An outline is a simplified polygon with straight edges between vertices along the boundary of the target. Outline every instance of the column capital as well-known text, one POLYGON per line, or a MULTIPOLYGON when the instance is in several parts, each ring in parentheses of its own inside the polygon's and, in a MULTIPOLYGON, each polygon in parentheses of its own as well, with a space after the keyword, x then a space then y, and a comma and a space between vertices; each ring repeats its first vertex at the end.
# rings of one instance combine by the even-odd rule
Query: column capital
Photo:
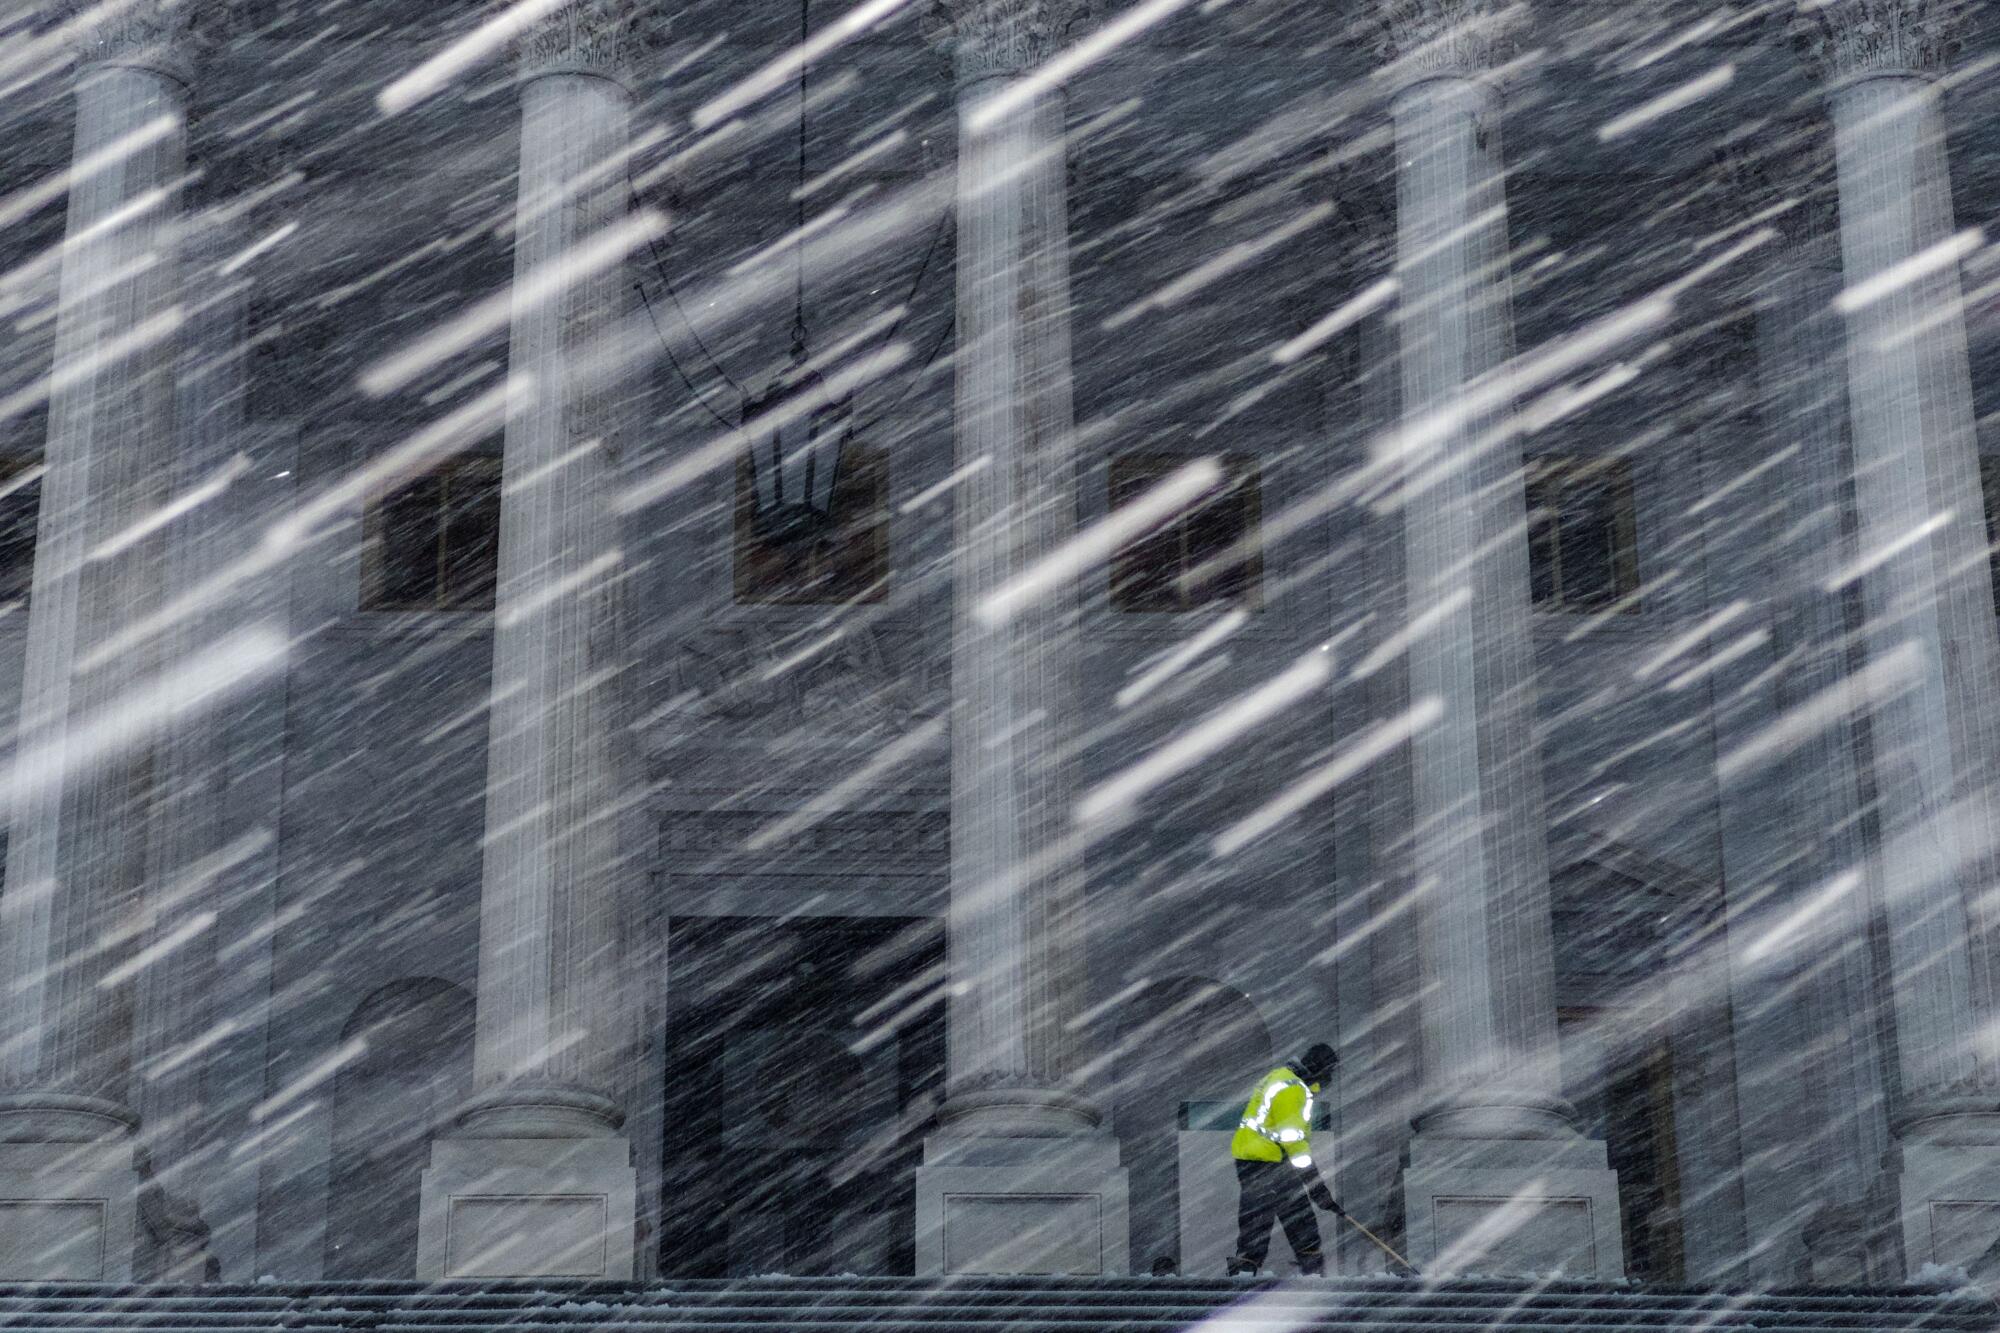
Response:
POLYGON ((1956 37, 1965 6, 1960 0, 1802 0, 1792 29, 1807 63, 1815 75, 1830 85, 1870 77, 1897 75, 1930 76, 1944 72, 1957 46, 1956 37))
POLYGON ((185 85, 192 83, 198 28, 207 28, 223 6, 197 3, 164 4, 149 0, 120 7, 103 5, 97 0, 61 0, 56 16, 70 31, 71 43, 80 71, 102 66, 123 66, 151 70, 185 85))
POLYGON ((933 39, 951 55, 961 88, 992 78, 1012 78, 1040 64, 1052 56, 1070 30, 1083 20, 1089 10, 1087 0, 938 0, 932 9, 933 39))
POLYGON ((566 0, 522 35, 519 45, 519 76, 523 80, 562 74, 590 75, 625 83, 631 62, 646 36, 641 20, 642 0, 566 0))
POLYGON ((1381 0, 1378 35, 1383 58, 1395 68, 1402 85, 1433 77, 1471 77, 1492 71, 1507 59, 1508 30, 1520 7, 1501 0, 1381 0))

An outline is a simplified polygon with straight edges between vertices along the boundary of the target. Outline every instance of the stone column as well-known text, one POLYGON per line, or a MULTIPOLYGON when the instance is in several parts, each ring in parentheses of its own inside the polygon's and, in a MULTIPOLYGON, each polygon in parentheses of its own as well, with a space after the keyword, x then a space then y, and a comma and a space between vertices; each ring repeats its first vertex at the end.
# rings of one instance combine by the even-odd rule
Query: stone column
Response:
POLYGON ((145 540, 109 557, 87 557, 158 504, 173 436, 180 192, 184 180, 189 50, 186 11, 128 7, 81 30, 74 143, 23 689, 9 806, 6 890, 0 902, 0 1097, 0 1194, 16 1202, 0 1212, 0 1278, 125 1280, 133 1270, 136 1187, 130 1080, 133 956, 144 941, 134 928, 143 896, 149 733, 134 734, 109 747, 80 744, 79 731, 101 716, 152 662, 141 652, 92 663, 91 650, 156 601, 160 543, 145 540))
POLYGON ((1544 803, 1534 718, 1535 697, 1521 452, 1513 436, 1496 433, 1512 404, 1502 390, 1513 352, 1499 88, 1491 76, 1502 6, 1479 0, 1395 0, 1387 6, 1397 178, 1397 267, 1403 430, 1390 441, 1402 469, 1407 617, 1428 626, 1409 648, 1409 696, 1442 701, 1443 717, 1413 739, 1411 764, 1416 872, 1423 891, 1419 936, 1427 1107, 1415 1119, 1404 1184, 1411 1258, 1448 1268, 1565 1271, 1619 1278, 1623 1268, 1616 1184, 1601 1143, 1581 1137, 1559 1092, 1544 803))
POLYGON ((951 0, 949 33, 959 95, 956 407, 956 464, 991 460, 959 485, 955 510, 948 1088, 917 1182, 918 1272, 1123 1272, 1127 1264, 1126 1181, 1115 1143, 1075 1084, 1084 919, 1082 850, 1073 830, 1073 741, 1078 593, 1074 580, 1061 579, 1011 614, 994 620, 981 613, 994 591, 1041 561, 1073 534, 1076 511, 1069 368, 1065 102, 1056 86, 1016 100, 1010 88, 1052 55, 1069 19, 1063 0, 951 0))
POLYGON ((625 284, 617 266, 550 283, 547 274, 625 215, 626 177, 614 164, 627 142, 631 98, 619 70, 629 39, 625 0, 572 0, 527 34, 520 59, 522 122, 509 373, 522 398, 506 423, 475 1047, 476 1095, 437 1143, 423 1180, 418 1272, 424 1278, 569 1275, 630 1278, 634 1262, 635 1175, 614 1092, 627 1043, 619 920, 622 904, 613 739, 618 657, 614 585, 620 557, 609 497, 616 389, 592 371, 594 343, 619 321, 625 284))
POLYGON ((1879 880, 1894 973, 1892 991, 1902 1087, 1894 1112, 1905 1259, 1912 1273, 1925 1262, 1970 1266, 2000 1235, 2000 1078, 1996 1078, 1994 968, 1996 854, 1994 759, 2000 751, 2000 635, 1996 637, 1944 133, 1933 79, 1945 68, 1956 5, 1945 0, 1836 0, 1803 12, 1809 47, 1827 87, 1838 172, 1844 287, 1835 307, 1847 316, 1848 393, 1868 667, 1871 742, 1881 843, 1879 880))

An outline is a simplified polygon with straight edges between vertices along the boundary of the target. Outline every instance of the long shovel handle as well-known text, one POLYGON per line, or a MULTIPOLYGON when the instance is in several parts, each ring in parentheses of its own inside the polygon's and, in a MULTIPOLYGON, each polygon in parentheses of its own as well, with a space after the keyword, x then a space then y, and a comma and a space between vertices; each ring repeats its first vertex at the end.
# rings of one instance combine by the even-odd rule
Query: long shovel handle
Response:
POLYGON ((1336 1209, 1336 1214, 1358 1231, 1367 1239, 1414 1276, 1422 1276, 1421 1272, 1402 1255, 1363 1224, 1342 1209, 1336 1209))

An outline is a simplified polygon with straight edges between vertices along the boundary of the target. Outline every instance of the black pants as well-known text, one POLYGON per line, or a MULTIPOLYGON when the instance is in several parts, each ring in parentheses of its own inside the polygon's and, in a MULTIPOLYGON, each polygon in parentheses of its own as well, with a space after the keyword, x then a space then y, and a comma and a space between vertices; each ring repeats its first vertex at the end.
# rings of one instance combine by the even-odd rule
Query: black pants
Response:
POLYGON ((1261 1270, 1267 1257, 1273 1220, 1281 1222, 1303 1272, 1318 1273, 1323 1268, 1319 1230, 1312 1203, 1307 1191, 1310 1173, 1285 1163, 1235 1160, 1239 1194, 1237 1257, 1261 1270))

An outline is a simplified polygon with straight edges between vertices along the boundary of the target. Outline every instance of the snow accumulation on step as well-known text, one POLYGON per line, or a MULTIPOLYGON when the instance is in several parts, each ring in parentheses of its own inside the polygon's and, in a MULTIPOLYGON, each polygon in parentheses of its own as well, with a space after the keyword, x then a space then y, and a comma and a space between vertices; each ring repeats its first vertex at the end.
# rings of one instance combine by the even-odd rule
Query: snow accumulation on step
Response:
POLYGON ((841 1333, 913 1333, 934 1329, 965 1333, 1177 1333, 1181 1330, 1368 1330, 1372 1333, 1500 1329, 1624 1330, 1628 1333, 1832 1333, 1991 1333, 2000 1327, 2000 1310, 1986 1294, 1938 1275, 1930 1287, 1770 1291, 1664 1287, 1551 1279, 1385 1279, 1379 1275, 1306 1281, 1123 1277, 899 1279, 770 1275, 750 1279, 645 1283, 278 1283, 205 1287, 0 1286, 0 1326, 10 1330, 144 1327, 150 1330, 366 1330, 370 1333, 447 1333, 451 1330, 670 1329, 717 1333, 756 1326, 841 1333))

